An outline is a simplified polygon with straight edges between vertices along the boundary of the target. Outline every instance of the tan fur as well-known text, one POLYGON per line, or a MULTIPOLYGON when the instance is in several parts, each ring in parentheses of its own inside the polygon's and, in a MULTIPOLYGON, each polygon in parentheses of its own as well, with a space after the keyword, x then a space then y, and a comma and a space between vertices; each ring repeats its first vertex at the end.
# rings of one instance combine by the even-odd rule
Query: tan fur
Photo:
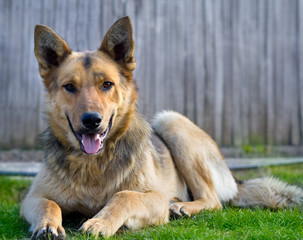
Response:
POLYGON ((179 171, 184 178, 190 189, 193 195, 194 202, 180 202, 172 204, 170 207, 172 211, 181 215, 183 214, 190 215, 200 212, 203 209, 218 209, 222 208, 221 202, 227 201, 233 198, 237 192, 236 184, 225 162, 223 161, 222 156, 217 146, 209 136, 205 132, 195 125, 189 120, 180 114, 171 112, 163 112, 157 115, 153 123, 153 127, 157 133, 161 136, 169 148, 175 163, 179 171), (220 191, 224 186, 228 192, 220 191), (218 176, 214 176, 219 169, 218 176))
MULTIPOLYGON (((42 168, 36 177, 29 192, 23 202, 21 212, 31 225, 33 239, 50 237, 60 239, 65 238, 65 232, 62 226, 62 215, 76 211, 90 218, 81 227, 82 231, 97 235, 111 236, 123 225, 131 229, 152 225, 164 224, 168 222, 169 212, 180 215, 190 215, 198 213, 204 209, 221 209, 222 203, 232 200, 242 203, 246 185, 237 185, 216 144, 206 133, 185 117, 175 112, 163 112, 155 118, 152 129, 136 110, 137 90, 132 78, 132 72, 135 68, 134 47, 131 22, 127 16, 118 20, 106 34, 99 50, 92 52, 72 52, 64 40, 48 27, 39 25, 35 28, 35 52, 39 65, 39 70, 46 88, 47 118, 49 127, 42 135, 42 142, 45 153, 45 160, 42 168), (94 154, 84 154, 80 139, 84 133, 81 118, 86 112, 98 112, 103 118, 97 130, 101 133, 108 131, 102 148, 94 154), (109 81, 112 85, 107 89, 109 81)), ((249 204, 260 192, 257 189, 245 203, 249 204)), ((284 206, 292 206, 303 201, 300 199, 284 206)), ((270 202, 265 206, 276 207, 277 205, 270 202)), ((297 189, 290 194, 294 195, 301 191, 297 189)), ((276 192, 285 191, 286 187, 276 192)), ((290 192, 286 191, 286 197, 290 192)))
POLYGON ((295 207, 300 206, 303 202, 303 193, 301 189, 295 186, 288 185, 285 183, 277 179, 269 177, 264 178, 254 179, 245 181, 242 185, 239 186, 239 193, 236 198, 232 199, 231 202, 234 206, 247 207, 268 207, 276 209, 288 207, 295 207))

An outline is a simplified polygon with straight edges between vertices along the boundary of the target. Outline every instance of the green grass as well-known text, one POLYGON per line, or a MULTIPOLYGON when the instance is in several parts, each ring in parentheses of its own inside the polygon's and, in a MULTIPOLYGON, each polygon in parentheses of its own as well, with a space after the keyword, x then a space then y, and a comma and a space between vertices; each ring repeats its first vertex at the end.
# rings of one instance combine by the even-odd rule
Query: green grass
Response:
POLYGON ((288 183, 297 185, 303 187, 303 164, 296 164, 292 165, 276 166, 262 168, 258 169, 254 169, 237 171, 233 172, 236 177, 242 180, 253 178, 268 176, 274 176, 288 183))
MULTIPOLYGON (((123 230, 110 239, 211 239, 303 239, 303 214, 299 209, 274 211, 269 209, 243 209, 226 206, 220 211, 204 211, 200 214, 187 218, 182 218, 170 221, 166 226, 150 227, 135 231, 123 230)), ((20 205, 20 199, 31 182, 27 179, 0 176, 0 239, 18 239, 31 237, 28 231, 28 224, 19 217, 20 205)), ((273 175, 282 179, 286 182, 303 186, 303 164, 297 165, 282 166, 234 172, 235 176, 241 179, 256 177, 273 175)), ((70 223, 66 229, 70 239, 90 239, 89 236, 77 233, 70 223)))
POLYGON ((0 179, 0 239, 20 239, 29 235, 27 233, 29 225, 23 221, 20 217, 20 201, 23 194, 25 194, 26 190, 30 184, 30 181, 24 179, 9 177, 5 177, 1 176, 0 179))

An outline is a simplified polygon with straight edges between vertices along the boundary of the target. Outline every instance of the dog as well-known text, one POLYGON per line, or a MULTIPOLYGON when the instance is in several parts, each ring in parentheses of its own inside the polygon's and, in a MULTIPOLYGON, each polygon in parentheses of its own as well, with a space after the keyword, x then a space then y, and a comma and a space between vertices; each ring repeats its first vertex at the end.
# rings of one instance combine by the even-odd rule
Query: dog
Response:
POLYGON ((135 68, 133 32, 130 17, 124 17, 117 20, 106 34, 99 49, 95 51, 74 52, 60 36, 47 26, 39 25, 35 26, 35 53, 39 66, 39 71, 46 89, 46 111, 48 127, 41 137, 45 155, 42 168, 36 177, 21 206, 21 213, 31 225, 32 239, 50 238, 55 239, 64 239, 66 235, 62 223, 62 216, 72 212, 77 212, 86 216, 88 220, 84 222, 80 230, 96 236, 102 235, 108 237, 116 233, 122 225, 130 229, 135 229, 150 225, 167 224, 170 214, 191 216, 205 209, 221 209, 223 203, 245 207, 263 206, 273 208, 292 207, 301 206, 303 201, 303 191, 299 188, 271 178, 255 179, 242 182, 233 177, 217 145, 205 132, 184 116, 172 111, 165 111, 157 114, 151 125, 136 110, 137 90, 132 74, 135 68))

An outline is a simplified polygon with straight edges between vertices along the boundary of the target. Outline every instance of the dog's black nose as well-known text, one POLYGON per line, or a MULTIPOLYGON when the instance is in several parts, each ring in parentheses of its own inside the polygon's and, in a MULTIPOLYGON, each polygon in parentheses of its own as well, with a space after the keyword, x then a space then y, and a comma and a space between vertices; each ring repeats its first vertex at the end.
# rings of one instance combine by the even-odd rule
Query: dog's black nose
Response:
POLYGON ((101 125, 102 117, 98 112, 87 112, 89 113, 84 113, 81 118, 81 121, 84 127, 90 129, 95 129, 99 127, 101 125))

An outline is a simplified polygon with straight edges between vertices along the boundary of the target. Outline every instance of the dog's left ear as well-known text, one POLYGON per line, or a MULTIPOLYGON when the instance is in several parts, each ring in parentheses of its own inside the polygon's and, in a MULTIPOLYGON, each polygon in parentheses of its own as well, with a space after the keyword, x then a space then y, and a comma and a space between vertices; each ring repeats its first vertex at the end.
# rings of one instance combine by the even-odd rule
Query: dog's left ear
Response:
POLYGON ((133 34, 131 21, 129 17, 124 17, 117 20, 108 31, 105 36, 99 50, 103 51, 109 55, 115 61, 129 70, 132 71, 135 69, 136 63, 134 57, 134 51, 135 47, 133 39, 133 34))

